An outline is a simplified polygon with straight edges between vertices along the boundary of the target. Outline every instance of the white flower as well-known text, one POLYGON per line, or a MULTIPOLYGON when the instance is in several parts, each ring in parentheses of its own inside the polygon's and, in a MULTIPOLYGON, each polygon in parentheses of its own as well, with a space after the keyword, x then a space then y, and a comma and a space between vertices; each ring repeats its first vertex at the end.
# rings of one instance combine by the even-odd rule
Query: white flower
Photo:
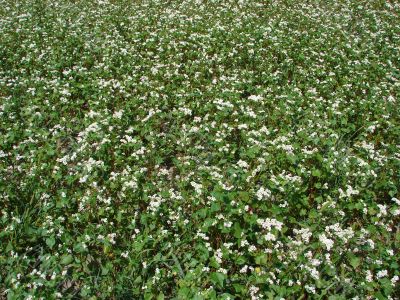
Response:
POLYGON ((225 221, 224 224, 225 227, 230 228, 232 226, 232 222, 228 221, 225 221))
POLYGON ((183 114, 188 116, 192 115, 192 110, 189 109, 185 107, 181 107, 180 106, 179 111, 183 112, 183 114))
POLYGON ((369 239, 368 238, 367 242, 372 249, 376 248, 375 247, 375 244, 373 240, 369 239))
POLYGON ((388 206, 379 204, 377 205, 380 211, 377 215, 378 218, 383 217, 381 216, 386 216, 387 214, 387 207, 388 206))
POLYGON ((256 196, 258 200, 260 200, 267 199, 271 197, 271 191, 269 189, 262 187, 257 191, 256 196))
POLYGON ((215 253, 215 257, 216 261, 220 264, 222 263, 222 258, 223 254, 221 249, 217 249, 215 253))
POLYGON ((228 272, 229 271, 223 268, 219 268, 217 271, 220 273, 227 274, 228 272))
POLYGON ((327 238, 325 234, 321 234, 319 237, 319 241, 324 244, 324 245, 329 252, 330 250, 333 246, 334 245, 334 241, 328 238, 327 238))
POLYGON ((265 235, 265 240, 268 241, 274 241, 276 240, 276 236, 273 234, 269 232, 265 235))
POLYGON ((300 235, 301 239, 305 244, 309 243, 310 238, 312 237, 312 233, 310 229, 306 228, 303 228, 299 230, 295 229, 293 231, 296 235, 300 235))
POLYGON ((252 245, 250 245, 248 249, 250 253, 251 252, 255 252, 257 250, 256 246, 252 245))
POLYGON ((396 275, 392 277, 394 278, 391 279, 392 286, 395 286, 396 282, 399 281, 399 277, 400 276, 396 275))
POLYGON ((372 282, 373 280, 373 276, 371 271, 369 270, 367 270, 366 275, 366 281, 368 282, 372 282))
POLYGON ((259 95, 252 95, 247 98, 250 100, 256 102, 258 102, 263 99, 263 97, 259 95))
POLYGON ((388 271, 386 270, 382 270, 380 271, 376 274, 377 279, 378 278, 386 277, 388 275, 388 271))
POLYGON ((340 195, 339 196, 340 198, 351 197, 353 195, 358 195, 359 193, 359 191, 354 189, 350 186, 348 184, 347 189, 345 193, 342 189, 338 188, 340 189, 338 190, 340 195))
POLYGON ((124 112, 123 110, 119 110, 121 111, 114 112, 113 117, 119 119, 121 119, 124 112))
POLYGON ((242 160, 239 160, 237 163, 238 166, 244 169, 247 169, 249 167, 248 163, 242 160))
POLYGON ((239 272, 243 274, 246 273, 249 267, 246 265, 244 265, 240 270, 239 272))
POLYGON ((316 292, 316 290, 315 286, 309 285, 305 285, 305 289, 309 292, 313 294, 317 293, 316 292))
POLYGON ((263 229, 267 229, 269 232, 272 228, 273 227, 279 231, 283 230, 282 229, 283 223, 275 219, 267 218, 265 220, 261 219, 258 219, 257 222, 263 229))
POLYGON ((202 190, 202 185, 197 183, 193 181, 190 183, 193 188, 194 188, 196 193, 199 194, 201 194, 202 190))

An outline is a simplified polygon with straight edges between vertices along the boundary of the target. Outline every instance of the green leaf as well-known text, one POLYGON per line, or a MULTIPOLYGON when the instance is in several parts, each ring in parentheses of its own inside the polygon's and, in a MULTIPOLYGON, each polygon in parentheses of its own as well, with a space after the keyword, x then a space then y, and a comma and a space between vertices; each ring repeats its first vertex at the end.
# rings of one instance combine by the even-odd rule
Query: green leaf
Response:
POLYGON ((384 300, 388 298, 384 296, 381 292, 376 292, 378 293, 375 293, 374 297, 376 297, 376 299, 380 300, 384 300))
POLYGON ((105 267, 101 267, 102 272, 100 273, 104 276, 106 275, 110 272, 109 271, 107 267, 106 265, 105 267))
POLYGON ((211 212, 215 212, 220 210, 221 208, 220 204, 215 202, 213 202, 211 206, 211 212))
POLYGON ((321 178, 321 174, 320 170, 316 169, 315 168, 312 172, 312 175, 319 178, 320 176, 321 178))
POLYGON ((234 229, 234 237, 238 239, 241 238, 242 234, 242 232, 243 232, 241 227, 239 223, 237 222, 235 222, 233 227, 234 229))
POLYGON ((164 300, 165 298, 164 294, 163 294, 161 291, 157 297, 157 300, 164 300))
POLYGON ((211 281, 215 284, 223 288, 224 284, 225 275, 221 273, 217 272, 213 272, 210 277, 211 281))
POLYGON ((179 289, 178 294, 178 299, 188 299, 190 291, 191 290, 187 287, 183 287, 179 289))
POLYGON ((246 289, 244 285, 238 284, 233 284, 233 286, 235 290, 237 293, 241 293, 245 291, 246 289))
POLYGON ((69 254, 67 255, 63 255, 61 258, 61 259, 60 263, 64 265, 70 264, 73 260, 73 256, 69 254))
POLYGON ((55 240, 54 236, 52 236, 46 239, 46 245, 50 248, 52 249, 54 246, 56 241, 55 240))
POLYGON ((350 265, 355 269, 360 265, 360 260, 361 262, 360 258, 359 258, 352 254, 350 254, 349 257, 350 261, 350 265))
POLYGON ((260 254, 255 257, 255 260, 256 264, 261 265, 266 265, 268 260, 268 256, 265 254, 260 254))

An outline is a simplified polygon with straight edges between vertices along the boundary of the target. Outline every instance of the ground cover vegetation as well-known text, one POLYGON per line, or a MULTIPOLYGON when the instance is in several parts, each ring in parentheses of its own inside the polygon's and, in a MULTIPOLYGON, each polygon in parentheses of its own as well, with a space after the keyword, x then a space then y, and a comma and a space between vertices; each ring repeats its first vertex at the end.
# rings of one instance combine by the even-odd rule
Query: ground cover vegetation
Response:
POLYGON ((400 6, 398 1, 313 1, 301 0, 229 1, 130 1, 0 0, 0 298, 13 299, 399 299, 400 198, 399 194, 400 140, 399 106, 400 80, 400 6))

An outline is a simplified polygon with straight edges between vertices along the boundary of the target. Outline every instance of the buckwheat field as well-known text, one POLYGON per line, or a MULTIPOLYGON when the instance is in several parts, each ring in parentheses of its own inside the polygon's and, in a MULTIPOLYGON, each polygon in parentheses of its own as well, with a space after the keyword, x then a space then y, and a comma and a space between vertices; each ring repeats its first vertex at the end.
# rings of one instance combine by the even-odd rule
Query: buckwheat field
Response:
POLYGON ((278 299, 399 299, 400 290, 400 2, 377 0, 267 0, 225 1, 43 0, 0 0, 0 299, 155 299, 278 299))

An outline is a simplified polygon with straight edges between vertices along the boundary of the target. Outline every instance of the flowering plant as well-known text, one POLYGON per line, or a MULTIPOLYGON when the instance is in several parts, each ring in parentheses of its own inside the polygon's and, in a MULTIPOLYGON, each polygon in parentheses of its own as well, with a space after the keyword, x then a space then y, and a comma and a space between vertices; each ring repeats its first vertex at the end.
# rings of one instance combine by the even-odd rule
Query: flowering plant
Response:
POLYGON ((174 1, 80 0, 72 1, 2 0, 0 11, 0 299, 384 299, 397 299, 399 294, 400 137, 400 91, 400 4, 395 1, 290 1, 282 0, 216 1, 194 0, 174 1))

